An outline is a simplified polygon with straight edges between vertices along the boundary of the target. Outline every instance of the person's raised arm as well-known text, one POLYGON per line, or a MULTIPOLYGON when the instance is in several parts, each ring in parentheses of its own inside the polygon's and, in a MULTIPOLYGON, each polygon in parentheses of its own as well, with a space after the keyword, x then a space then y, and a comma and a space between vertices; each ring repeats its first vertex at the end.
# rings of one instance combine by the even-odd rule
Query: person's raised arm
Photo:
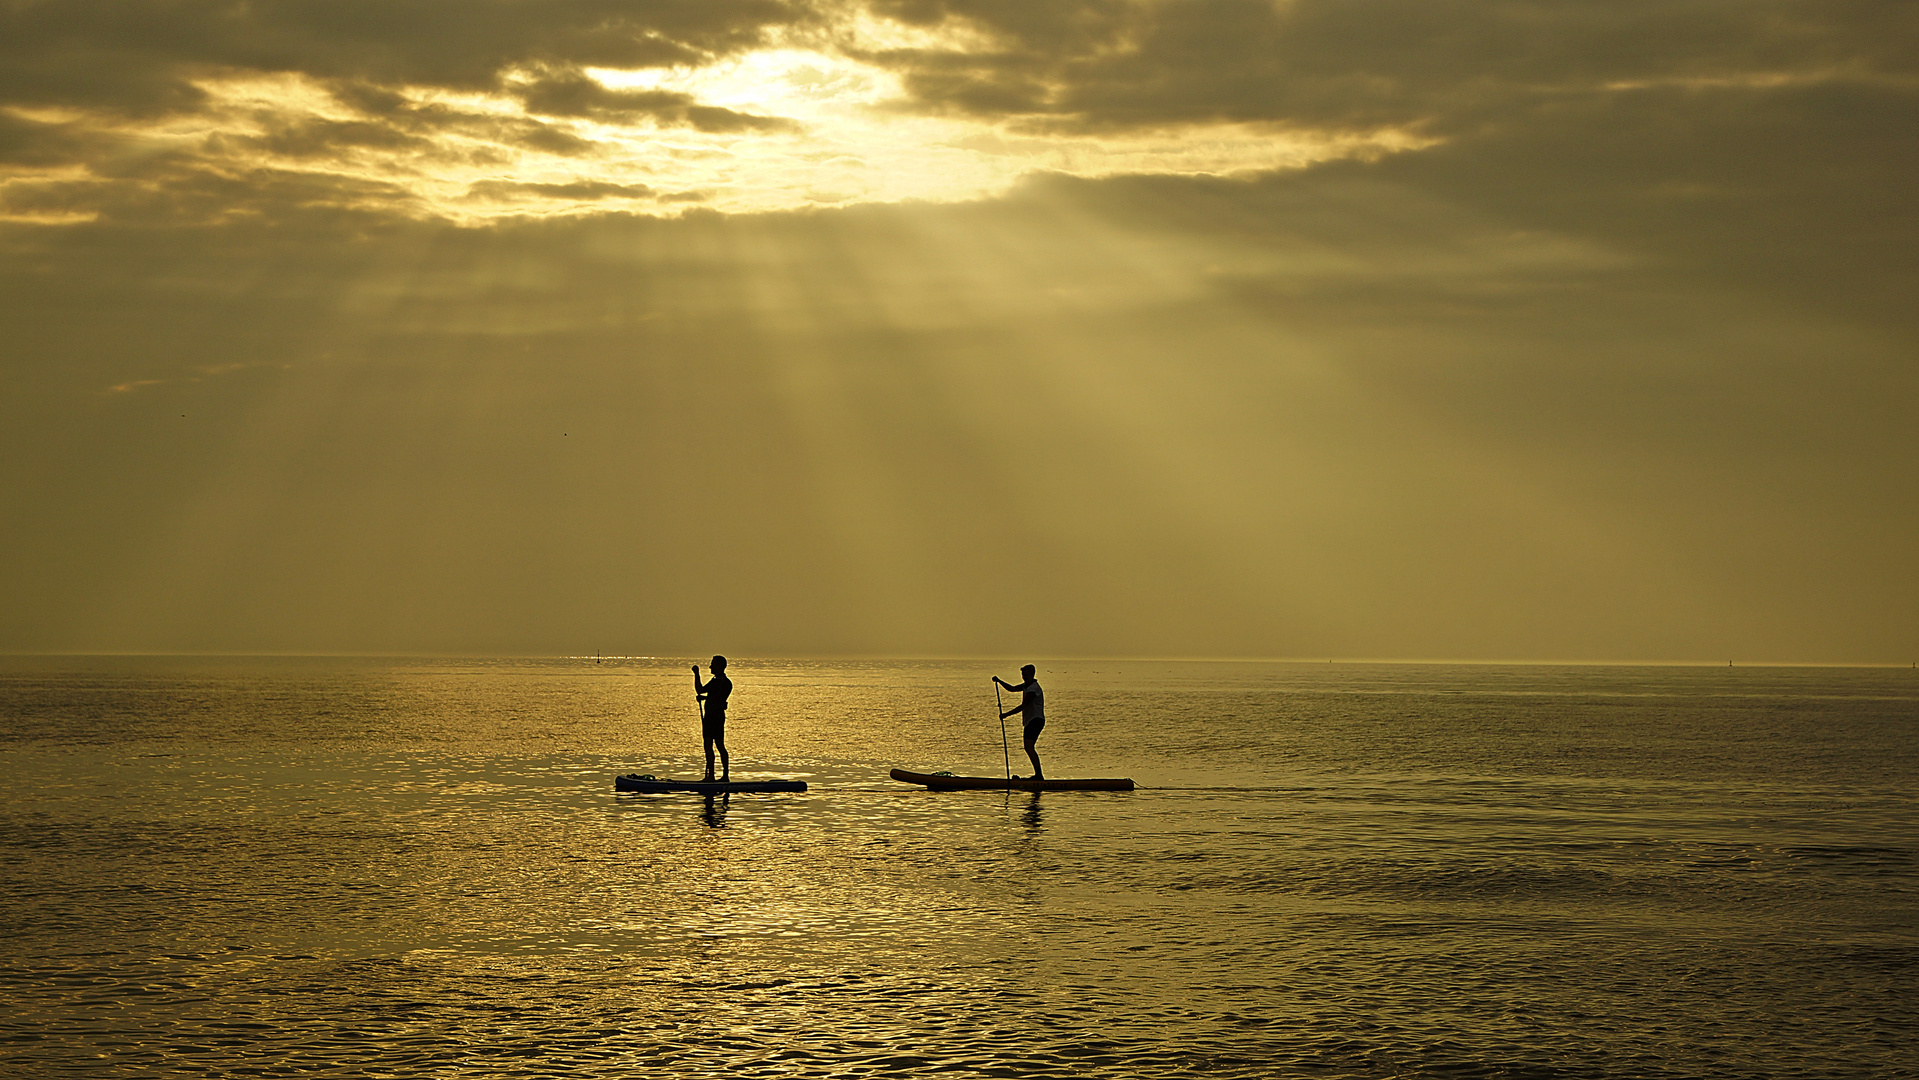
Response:
POLYGON ((706 696, 705 687, 700 678, 700 669, 698 665, 692 665, 691 669, 695 683, 696 693, 696 698, 703 700, 706 696))

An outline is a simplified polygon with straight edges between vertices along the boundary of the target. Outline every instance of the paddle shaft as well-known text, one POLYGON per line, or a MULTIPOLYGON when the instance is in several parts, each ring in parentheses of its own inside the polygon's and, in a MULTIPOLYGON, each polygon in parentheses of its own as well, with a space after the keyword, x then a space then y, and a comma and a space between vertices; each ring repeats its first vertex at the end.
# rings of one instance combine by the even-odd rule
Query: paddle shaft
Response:
POLYGON ((996 710, 1002 733, 1003 758, 1005 762, 1006 777, 1010 782, 1010 752, 1008 748, 1004 718, 1003 702, 1001 696, 999 682, 995 680, 996 710))

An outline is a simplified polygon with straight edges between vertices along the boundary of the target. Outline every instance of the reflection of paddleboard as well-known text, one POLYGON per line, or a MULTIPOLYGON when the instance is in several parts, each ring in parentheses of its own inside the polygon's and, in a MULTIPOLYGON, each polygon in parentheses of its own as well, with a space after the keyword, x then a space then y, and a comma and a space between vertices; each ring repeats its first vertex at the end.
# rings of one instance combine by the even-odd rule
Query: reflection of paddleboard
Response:
POLYGON ((1055 790, 1110 790, 1129 791, 1135 788, 1134 781, 1124 778, 1050 779, 1037 780, 1016 778, 955 776, 948 774, 922 774, 896 768, 890 771, 892 778, 905 783, 923 785, 934 791, 973 790, 983 789, 1044 791, 1055 790))
POLYGON ((685 781, 670 779, 658 779, 638 774, 628 774, 615 777, 616 791, 654 793, 691 792, 703 793, 756 792, 806 792, 807 786, 803 781, 781 780, 755 781, 685 781))

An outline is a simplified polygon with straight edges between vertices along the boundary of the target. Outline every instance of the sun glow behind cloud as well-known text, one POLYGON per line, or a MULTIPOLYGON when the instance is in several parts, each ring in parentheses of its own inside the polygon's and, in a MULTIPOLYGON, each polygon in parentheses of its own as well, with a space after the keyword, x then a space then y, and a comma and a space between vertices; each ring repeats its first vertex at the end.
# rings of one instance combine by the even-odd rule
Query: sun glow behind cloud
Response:
MULTIPOLYGON (((695 65, 642 68, 508 69, 490 92, 392 86, 371 106, 339 85, 301 74, 230 73, 198 78, 201 108, 149 121, 85 116, 62 118, 69 128, 123 141, 139 153, 170 156, 229 182, 253 184, 266 177, 310 185, 309 205, 366 206, 474 224, 502 216, 571 214, 607 210, 672 217, 695 206, 730 213, 915 200, 947 203, 991 197, 1036 171, 1095 177, 1129 174, 1232 174, 1298 168, 1337 157, 1374 157, 1431 143, 1402 129, 1318 130, 1263 123, 1213 121, 1094 132, 1014 114, 983 116, 916 103, 897 72, 871 59, 897 49, 956 58, 991 43, 964 28, 931 30, 890 23, 862 13, 812 40, 783 42, 695 65), (573 96, 556 104, 540 95, 555 85, 573 96)), ((18 220, 81 220, 87 210, 34 197, 37 178, 16 172, 3 215, 18 220)))
POLYGON ((634 71, 593 70, 589 73, 610 88, 665 91, 687 95, 702 104, 797 122, 797 132, 747 135, 602 129, 601 138, 628 151, 622 161, 609 153, 608 175, 666 174, 656 163, 663 149, 674 161, 675 186, 701 191, 710 205, 729 210, 775 210, 810 205, 909 200, 958 201, 999 193, 1028 172, 1050 171, 1090 177, 1130 173, 1218 174, 1300 167, 1329 158, 1387 152, 1420 144, 1399 131, 1333 135, 1278 130, 1265 125, 1213 124, 1102 136, 1022 133, 1012 125, 957 115, 920 115, 904 109, 907 97, 894 73, 848 58, 804 49, 773 49, 707 67, 634 71))

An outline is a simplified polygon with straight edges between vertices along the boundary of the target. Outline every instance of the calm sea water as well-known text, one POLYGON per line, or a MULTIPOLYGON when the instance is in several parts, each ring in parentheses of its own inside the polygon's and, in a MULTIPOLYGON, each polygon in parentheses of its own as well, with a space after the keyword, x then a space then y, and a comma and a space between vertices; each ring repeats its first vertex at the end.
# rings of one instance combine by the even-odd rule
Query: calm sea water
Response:
POLYGON ((1000 774, 1002 749, 989 674, 1016 675, 1016 662, 772 662, 737 657, 730 737, 737 777, 806 779, 806 795, 615 795, 616 772, 696 776, 701 747, 685 660, 0 660, 0 1074, 28 1077, 317 1076, 607 1077, 640 1075, 1058 1077, 1890 1077, 1919 1075, 1919 672, 1907 670, 1378 666, 1040 661, 1050 720, 1041 744, 1050 776, 1132 776, 1136 793, 931 793, 890 782, 889 767, 1000 774))

